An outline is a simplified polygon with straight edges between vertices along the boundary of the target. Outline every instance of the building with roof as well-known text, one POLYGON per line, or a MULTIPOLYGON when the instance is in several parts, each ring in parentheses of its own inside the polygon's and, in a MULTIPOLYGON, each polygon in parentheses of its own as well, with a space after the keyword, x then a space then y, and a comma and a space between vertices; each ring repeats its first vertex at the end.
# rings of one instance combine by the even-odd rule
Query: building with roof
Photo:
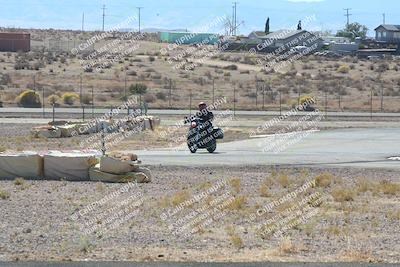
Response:
POLYGON ((396 43, 396 44, 400 43, 400 25, 399 25, 382 24, 375 29, 376 35, 376 40, 381 42, 392 43, 396 43))
POLYGON ((280 30, 266 34, 268 33, 260 31, 253 31, 247 36, 249 37, 241 38, 239 42, 235 41, 230 41, 228 50, 254 50, 252 51, 267 53, 275 51, 278 49, 282 52, 298 47, 314 47, 316 51, 323 46, 323 40, 317 35, 305 30, 280 30))

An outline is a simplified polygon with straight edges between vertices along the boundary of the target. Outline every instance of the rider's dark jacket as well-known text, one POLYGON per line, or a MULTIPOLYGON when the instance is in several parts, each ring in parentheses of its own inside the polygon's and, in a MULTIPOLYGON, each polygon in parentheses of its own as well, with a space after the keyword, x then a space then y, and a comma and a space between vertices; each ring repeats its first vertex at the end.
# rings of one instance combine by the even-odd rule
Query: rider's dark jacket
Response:
POLYGON ((208 110, 203 110, 205 111, 199 111, 197 114, 198 117, 203 120, 203 122, 209 121, 210 123, 214 118, 214 116, 212 112, 208 110))

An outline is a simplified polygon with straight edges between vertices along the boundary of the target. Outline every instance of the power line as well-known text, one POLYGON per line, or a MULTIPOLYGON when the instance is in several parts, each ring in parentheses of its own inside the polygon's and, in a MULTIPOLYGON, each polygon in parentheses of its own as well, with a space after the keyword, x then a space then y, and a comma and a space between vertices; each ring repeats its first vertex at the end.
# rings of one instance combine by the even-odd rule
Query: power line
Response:
POLYGON ((104 4, 102 8, 103 12, 102 19, 103 17, 102 26, 102 31, 104 31, 105 27, 105 18, 106 14, 105 16, 105 11, 106 9, 104 4))
POLYGON ((347 28, 349 26, 350 22, 350 20, 349 19, 352 14, 349 14, 349 11, 353 9, 350 8, 345 8, 344 11, 345 9, 346 13, 347 14, 343 15, 347 17, 347 28))
POLYGON ((138 27, 139 27, 138 31, 140 34, 141 30, 141 9, 144 7, 136 7, 138 10, 138 25, 139 23, 138 27))

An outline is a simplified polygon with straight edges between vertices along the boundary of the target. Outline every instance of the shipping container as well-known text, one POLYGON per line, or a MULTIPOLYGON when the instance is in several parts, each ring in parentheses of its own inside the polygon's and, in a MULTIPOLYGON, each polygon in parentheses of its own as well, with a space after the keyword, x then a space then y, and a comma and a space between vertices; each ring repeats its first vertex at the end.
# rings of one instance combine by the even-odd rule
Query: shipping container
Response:
POLYGON ((217 34, 209 33, 200 33, 184 32, 180 32, 167 31, 163 32, 158 32, 160 42, 171 43, 175 43, 179 45, 184 44, 198 44, 213 45, 218 43, 219 41, 219 37, 217 34))
POLYGON ((17 52, 19 51, 26 52, 30 51, 30 34, 28 33, 16 33, 0 32, 0 52, 17 52))

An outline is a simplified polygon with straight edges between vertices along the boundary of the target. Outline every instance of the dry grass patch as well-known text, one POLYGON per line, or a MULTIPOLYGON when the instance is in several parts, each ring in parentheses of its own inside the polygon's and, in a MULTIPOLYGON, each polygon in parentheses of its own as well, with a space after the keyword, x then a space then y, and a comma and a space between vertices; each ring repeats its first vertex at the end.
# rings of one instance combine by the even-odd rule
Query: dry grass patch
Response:
POLYGON ((10 196, 11 195, 7 192, 2 190, 0 190, 0 199, 3 199, 4 200, 9 198, 10 196))
POLYGON ((30 185, 22 178, 16 178, 14 181, 14 183, 19 189, 24 190, 28 188, 29 188, 30 185))
POLYGON ((260 196, 263 197, 271 197, 272 195, 270 191, 270 189, 268 185, 268 184, 263 183, 260 188, 260 196))
POLYGON ((334 189, 331 194, 336 202, 353 201, 354 199, 355 194, 353 190, 342 188, 336 188, 338 189, 334 189))
POLYGON ((280 185, 284 188, 288 188, 290 184, 290 180, 288 175, 284 173, 279 175, 278 174, 277 180, 280 185))
POLYGON ((365 178, 360 178, 362 177, 358 178, 356 183, 357 189, 359 193, 364 193, 371 190, 373 185, 365 178))
POLYGON ((338 236, 342 233, 341 229, 337 226, 330 226, 324 230, 328 233, 328 235, 334 236, 338 236))
POLYGON ((230 180, 230 184, 233 189, 236 193, 239 193, 241 190, 241 180, 239 178, 235 178, 230 180))
POLYGON ((334 177, 333 175, 327 172, 320 174, 319 175, 315 177, 315 180, 316 186, 321 187, 328 187, 333 183, 334 177))
POLYGON ((14 180, 14 184, 18 186, 23 185, 25 184, 25 180, 22 178, 17 178, 14 180))
POLYGON ((240 210, 244 208, 246 203, 247 203, 247 198, 244 196, 236 196, 232 202, 226 207, 228 207, 233 210, 240 210))
POLYGON ((228 226, 226 229, 226 231, 229 237, 231 242, 235 248, 240 249, 244 247, 244 246, 243 242, 241 238, 237 233, 234 227, 232 226, 228 226))
POLYGON ((378 184, 379 192, 380 190, 383 194, 390 195, 397 195, 400 191, 400 185, 398 184, 393 183, 389 181, 381 181, 379 185, 378 184))
POLYGON ((289 237, 286 237, 280 242, 279 247, 279 252, 282 254, 291 254, 296 252, 297 250, 295 246, 289 237))
POLYGON ((184 190, 179 192, 178 192, 173 196, 172 196, 171 200, 171 204, 174 206, 176 206, 190 199, 190 193, 188 191, 184 190))

